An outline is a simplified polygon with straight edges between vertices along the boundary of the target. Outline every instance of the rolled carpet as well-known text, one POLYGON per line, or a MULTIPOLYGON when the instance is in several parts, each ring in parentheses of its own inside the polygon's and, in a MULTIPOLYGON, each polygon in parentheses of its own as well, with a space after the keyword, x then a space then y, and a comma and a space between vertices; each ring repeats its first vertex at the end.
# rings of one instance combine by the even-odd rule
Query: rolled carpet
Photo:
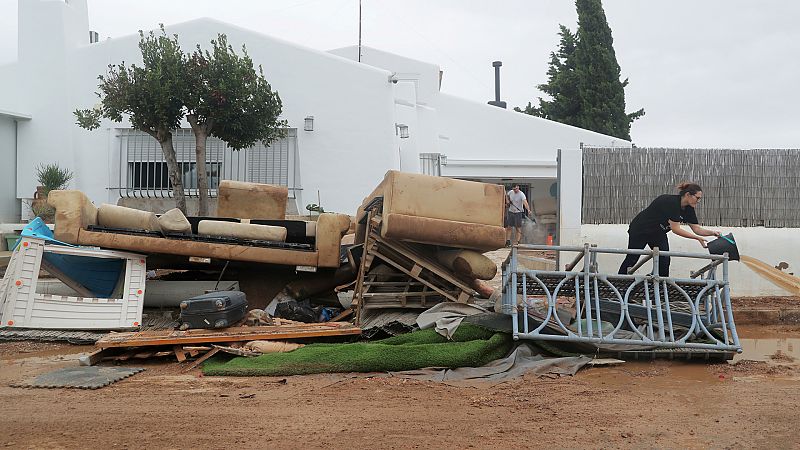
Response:
POLYGON ((479 367, 507 355, 513 346, 510 334, 492 331, 470 324, 461 324, 449 342, 432 329, 422 330, 379 341, 344 344, 312 344, 287 353, 269 354, 251 358, 237 357, 227 361, 222 357, 214 357, 203 365, 203 374, 218 376, 282 376, 321 373, 352 372, 381 372, 411 370, 429 367, 451 368, 464 367, 479 367))

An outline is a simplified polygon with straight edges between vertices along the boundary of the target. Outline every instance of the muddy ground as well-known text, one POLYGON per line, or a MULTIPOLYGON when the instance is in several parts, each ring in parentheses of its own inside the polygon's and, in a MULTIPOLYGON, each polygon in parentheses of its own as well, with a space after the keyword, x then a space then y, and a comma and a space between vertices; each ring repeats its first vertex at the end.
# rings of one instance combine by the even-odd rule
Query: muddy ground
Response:
POLYGON ((16 448, 344 448, 617 448, 798 448, 800 441, 800 327, 794 326, 741 327, 745 352, 734 363, 711 364, 668 361, 630 362, 617 366, 582 369, 576 376, 554 379, 529 376, 501 384, 469 387, 391 378, 383 374, 297 376, 284 379, 203 377, 197 368, 184 374, 184 365, 168 360, 125 364, 146 367, 144 372, 99 390, 9 388, 10 384, 60 367, 77 365, 77 358, 92 347, 24 342, 0 343, 0 445, 16 448))

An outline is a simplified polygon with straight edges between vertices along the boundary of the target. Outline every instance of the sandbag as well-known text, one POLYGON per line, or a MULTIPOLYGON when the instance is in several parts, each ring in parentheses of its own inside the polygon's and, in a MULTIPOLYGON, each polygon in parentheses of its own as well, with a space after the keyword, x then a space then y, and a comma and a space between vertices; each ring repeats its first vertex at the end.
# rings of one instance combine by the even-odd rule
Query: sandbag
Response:
POLYGON ((458 274, 467 278, 475 278, 483 280, 490 280, 494 278, 497 273, 497 265, 488 257, 478 252, 470 250, 441 250, 437 252, 437 259, 446 266, 452 269, 458 274))
POLYGON ((296 343, 279 341, 265 341, 251 341, 246 343, 244 347, 246 349, 255 352, 259 352, 263 354, 272 353, 283 353, 295 350, 304 346, 305 345, 296 343))
POLYGON ((190 223, 181 210, 177 208, 173 208, 160 216, 158 220, 162 230, 165 233, 174 233, 191 234, 192 231, 190 223))
POLYGON ((198 226, 198 234, 202 235, 228 237, 279 242, 285 242, 287 233, 286 227, 281 227, 266 225, 248 224, 232 222, 208 220, 201 220, 198 226))
POLYGON ((109 204, 103 204, 98 208, 97 217, 98 224, 102 227, 111 228, 115 228, 161 232, 161 228, 157 216, 152 212, 145 211, 109 204))

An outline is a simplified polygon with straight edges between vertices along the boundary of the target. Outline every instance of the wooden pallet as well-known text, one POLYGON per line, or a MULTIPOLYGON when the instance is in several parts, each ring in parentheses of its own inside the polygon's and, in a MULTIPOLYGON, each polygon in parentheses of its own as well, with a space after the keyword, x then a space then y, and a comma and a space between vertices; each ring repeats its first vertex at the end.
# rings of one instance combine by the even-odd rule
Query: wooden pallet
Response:
POLYGON ((434 258, 425 254, 423 250, 412 244, 380 237, 381 217, 375 210, 370 210, 367 217, 367 231, 353 299, 356 312, 356 323, 360 323, 361 312, 362 308, 426 308, 443 301, 449 301, 466 303, 475 295, 475 291, 434 258), (382 273, 376 276, 370 272, 377 260, 391 268, 391 274, 382 273))
POLYGON ((252 327, 233 327, 216 330, 208 330, 204 329, 181 331, 166 330, 123 333, 113 333, 99 340, 95 345, 100 348, 160 346, 184 346, 194 344, 204 344, 226 342, 236 342, 258 340, 278 340, 350 335, 357 335, 361 333, 361 329, 347 322, 326 322, 320 323, 303 324, 299 323, 285 325, 252 327))

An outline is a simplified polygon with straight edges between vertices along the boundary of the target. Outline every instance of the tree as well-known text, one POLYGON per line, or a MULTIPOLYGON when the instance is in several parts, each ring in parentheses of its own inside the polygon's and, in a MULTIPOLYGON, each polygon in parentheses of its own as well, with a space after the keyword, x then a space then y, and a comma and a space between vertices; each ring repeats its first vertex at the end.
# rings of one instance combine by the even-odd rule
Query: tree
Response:
POLYGON ((259 141, 266 143, 285 136, 286 120, 278 120, 282 110, 282 104, 278 93, 273 91, 264 76, 261 65, 257 73, 244 45, 242 49, 242 56, 238 55, 228 43, 225 34, 220 34, 217 39, 211 41, 212 51, 203 51, 198 44, 196 51, 187 60, 187 90, 185 98, 186 118, 192 128, 196 141, 197 184, 199 192, 199 216, 205 216, 208 212, 208 181, 206 164, 206 143, 209 135, 214 136, 228 143, 229 148, 239 150, 250 147, 259 141))
POLYGON ((133 127, 151 135, 159 142, 167 164, 169 177, 177 207, 186 214, 186 205, 182 177, 173 143, 172 131, 178 128, 184 115, 184 103, 182 97, 186 91, 185 58, 179 46, 176 34, 169 38, 161 24, 161 35, 155 35, 152 31, 146 36, 141 30, 139 46, 142 54, 143 63, 141 67, 134 65, 126 66, 124 62, 118 65, 109 65, 108 74, 99 76, 99 89, 100 105, 93 109, 76 110, 77 125, 89 130, 99 128, 101 117, 116 122, 121 122, 124 114, 128 115, 133 127))
POLYGON ((539 99, 539 108, 530 105, 523 110, 515 107, 515 110, 617 137, 630 141, 630 126, 633 121, 644 115, 644 109, 629 114, 625 113, 624 87, 628 85, 628 80, 620 81, 620 68, 616 59, 611 32, 600 0, 575 0, 578 17, 578 32, 574 34, 561 24, 561 40, 558 53, 552 53, 548 71, 548 83, 536 86, 550 96, 552 100, 539 99))
POLYGON ((561 25, 559 34, 561 37, 558 52, 551 52, 548 73, 548 83, 537 85, 537 88, 548 95, 552 100, 539 99, 539 107, 535 107, 529 102, 525 109, 515 108, 516 111, 576 126, 579 124, 577 116, 580 109, 580 103, 578 102, 577 85, 574 63, 574 55, 576 44, 576 36, 565 25, 561 25))

